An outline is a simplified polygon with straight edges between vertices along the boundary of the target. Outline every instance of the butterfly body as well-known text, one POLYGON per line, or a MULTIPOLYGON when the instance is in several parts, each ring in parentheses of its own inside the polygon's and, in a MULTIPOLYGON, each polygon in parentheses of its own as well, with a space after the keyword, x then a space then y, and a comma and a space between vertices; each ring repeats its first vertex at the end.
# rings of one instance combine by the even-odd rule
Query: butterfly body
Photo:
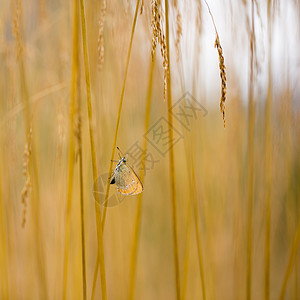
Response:
POLYGON ((126 164, 126 159, 124 156, 118 163, 116 167, 110 182, 110 184, 116 184, 117 186, 117 191, 122 194, 125 195, 136 195, 142 192, 143 190, 143 186, 140 180, 134 170, 126 164))

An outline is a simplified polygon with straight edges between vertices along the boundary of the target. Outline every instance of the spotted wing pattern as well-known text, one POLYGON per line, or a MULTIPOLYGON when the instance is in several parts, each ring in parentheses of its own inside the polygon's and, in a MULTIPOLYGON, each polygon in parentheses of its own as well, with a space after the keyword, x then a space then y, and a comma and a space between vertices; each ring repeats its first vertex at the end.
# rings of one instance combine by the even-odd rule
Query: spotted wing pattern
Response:
POLYGON ((121 163, 116 169, 113 176, 115 182, 117 186, 117 191, 122 194, 127 195, 136 195, 142 192, 143 190, 143 186, 140 180, 136 174, 133 169, 126 165, 126 163, 121 163))

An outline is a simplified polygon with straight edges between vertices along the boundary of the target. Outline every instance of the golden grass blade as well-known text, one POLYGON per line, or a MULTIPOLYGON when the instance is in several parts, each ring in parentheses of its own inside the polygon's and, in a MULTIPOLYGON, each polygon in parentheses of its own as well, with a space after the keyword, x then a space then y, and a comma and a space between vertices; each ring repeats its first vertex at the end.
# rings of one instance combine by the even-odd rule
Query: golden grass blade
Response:
MULTIPOLYGON (((143 193, 138 194, 137 202, 136 215, 134 231, 133 237, 133 241, 131 253, 130 273, 129 296, 130 300, 134 299, 134 292, 137 263, 137 254, 139 238, 141 220, 142 206, 142 201, 143 193)), ((155 61, 155 57, 153 60, 151 57, 150 70, 147 97, 145 116, 145 132, 147 132, 149 127, 150 114, 151 104, 152 90, 153 76, 155 61)), ((143 149, 142 166, 142 172, 140 176, 140 179, 143 183, 144 179, 145 158, 147 147, 147 139, 144 139, 143 149)))
MULTIPOLYGON (((31 194, 31 199, 34 224, 34 228, 33 232, 36 245, 36 253, 38 274, 38 278, 41 296, 44 300, 48 298, 46 278, 46 274, 44 262, 45 262, 41 239, 39 215, 39 186, 38 173, 36 159, 36 153, 33 140, 31 146, 32 152, 29 159, 29 172, 32 182, 33 190, 31 194)), ((23 113, 25 126, 24 126, 27 145, 29 145, 29 134, 31 130, 31 112, 28 87, 26 80, 26 73, 24 63, 24 56, 23 49, 24 45, 23 24, 23 11, 21 1, 18 0, 12 5, 14 14, 13 29, 18 51, 17 52, 17 57, 22 95, 22 99, 24 108, 23 113)))
POLYGON ((204 273, 203 257, 202 250, 201 233, 200 235, 199 221, 198 223, 199 217, 199 209, 196 194, 196 186, 194 169, 194 165, 193 161, 192 154, 190 156, 191 160, 190 163, 191 169, 192 175, 191 173, 192 185, 192 197, 193 211, 194 217, 195 229, 197 245, 197 250, 200 273, 201 278, 202 290, 202 294, 203 300, 207 299, 206 298, 205 278, 204 273))
MULTIPOLYGON (((86 288, 86 270, 85 249, 85 232, 84 211, 84 205, 83 184, 83 167, 82 146, 82 132, 81 111, 81 98, 79 94, 78 95, 78 116, 77 137, 78 146, 79 160, 79 167, 80 189, 80 208, 81 230, 81 246, 82 252, 81 250, 82 258, 82 273, 83 295, 83 299, 85 300, 87 299, 86 288)), ((78 94, 79 92, 80 82, 78 79, 78 94)))
POLYGON ((97 280, 98 273, 99 267, 99 255, 97 255, 94 271, 93 282, 91 296, 91 300, 93 300, 95 297, 96 284, 97 280))
MULTIPOLYGON (((84 1, 80 0, 81 23, 82 33, 83 52, 84 58, 85 76, 86 82, 87 102, 89 122, 89 129, 91 149, 92 166, 93 174, 93 182, 96 182, 96 189, 99 190, 97 179, 98 177, 95 147, 94 139, 93 126, 92 108, 91 99, 91 88, 89 68, 88 54, 87 45, 87 38, 86 27, 85 14, 84 1)), ((101 286, 102 298, 103 300, 107 299, 106 282, 105 265, 104 258, 103 235, 101 217, 100 203, 99 194, 95 193, 96 200, 95 201, 96 218, 97 226, 98 250, 100 269, 101 286)))
POLYGON ((202 296, 203 300, 207 299, 206 298, 206 288, 205 281, 204 268, 202 248, 202 241, 201 237, 199 219, 200 221, 199 212, 198 198, 197 196, 196 181, 193 156, 192 145, 186 142, 185 146, 186 148, 186 158, 187 164, 190 168, 188 176, 189 176, 190 192, 191 193, 189 206, 193 206, 191 208, 193 212, 193 217, 195 230, 195 234, 197 247, 197 252, 199 267, 200 275, 202 290, 202 296))
MULTIPOLYGON (((280 293, 279 300, 284 300, 287 284, 294 265, 295 265, 296 273, 296 278, 297 280, 298 274, 298 270, 297 259, 298 255, 297 252, 299 248, 300 242, 300 222, 299 218, 300 214, 300 207, 298 210, 298 223, 294 237, 294 238, 287 266, 285 272, 284 279, 282 284, 280 293)), ((298 281, 296 280, 296 294, 298 294, 298 281)), ((297 192, 299 196, 300 193, 300 187, 298 183, 297 192)), ((299 167, 299 163, 298 161, 298 165, 299 167)))
MULTIPOLYGON (((297 79, 297 48, 300 44, 300 36, 292 37, 300 22, 300 1, 246 0, 215 3, 211 9, 219 35, 217 39, 212 20, 205 4, 213 5, 213 0, 199 0, 188 2, 168 1, 169 43, 169 62, 167 56, 165 2, 160 0, 139 1, 129 64, 127 57, 137 1, 109 2, 102 0, 95 3, 84 0, 85 28, 85 55, 81 38, 80 0, 62 1, 58 6, 44 0, 31 2, 26 7, 21 0, 0 0, 0 136, 0 246, 0 299, 52 299, 87 298, 102 299, 99 252, 103 252, 107 298, 154 299, 177 298, 176 267, 179 274, 180 299, 300 299, 299 223, 300 137, 299 85, 297 79), (128 168, 142 162, 144 142, 137 139, 147 137, 145 165, 148 170, 144 177, 146 194, 135 197, 114 197, 111 185, 108 192, 108 206, 103 214, 107 177, 103 179, 99 153, 111 156, 113 143, 118 144, 122 135, 122 141, 134 138, 128 153, 135 161, 128 161, 128 168), (174 146, 171 160, 170 153, 161 152, 159 148, 169 143, 168 128, 159 124, 169 106, 163 101, 154 102, 154 97, 167 100, 167 78, 170 74, 174 146), (151 53, 154 44, 161 49, 155 55, 149 128, 145 134, 151 53), (201 17, 206 16, 216 48, 203 42, 201 17), (88 106, 85 102, 86 82, 93 115, 93 141, 90 140, 88 106), (92 179, 98 170, 100 206, 91 195, 92 179), (219 104, 223 105, 222 95, 226 96, 226 132, 223 128, 219 104), (142 114, 127 107, 141 102, 140 94, 144 94, 142 114), (119 81, 117 108, 110 105, 119 81), (222 74, 223 57, 231 65, 222 74), (215 70, 211 70, 210 59, 216 57, 215 70), (96 147, 93 162, 90 147, 94 142, 96 147), (77 27, 74 20, 75 4, 77 8, 77 27), (186 91, 196 98, 183 97, 186 91), (74 66, 73 60, 74 50, 78 60, 74 66), (173 213, 173 197, 178 208, 173 213), (77 107, 77 96, 81 97, 80 108, 77 107), (84 69, 86 65, 89 72, 87 81, 84 69), (22 209, 26 211, 22 227, 22 209), (74 46, 74 33, 79 43, 74 46), (110 208, 119 201, 122 205, 110 208), (102 244, 99 230, 102 226, 102 244), (153 197, 147 194, 153 189, 153 197), (98 167, 94 172, 92 163, 98 167)), ((110 164, 107 160, 106 174, 110 164)), ((114 159, 118 156, 115 148, 114 159)))
POLYGON ((298 247, 299 249, 300 237, 300 222, 299 220, 295 235, 291 251, 287 267, 286 269, 284 278, 283 283, 281 288, 279 300, 283 300, 284 299, 287 283, 292 270, 293 266, 297 253, 298 247))
MULTIPOLYGON (((190 257, 191 235, 191 230, 192 208, 192 203, 191 196, 193 192, 192 191, 192 184, 191 173, 188 167, 188 172, 189 191, 187 197, 188 201, 186 209, 185 226, 186 230, 185 231, 186 238, 185 243, 185 250, 183 262, 182 282, 181 287, 182 285, 181 292, 181 300, 187 299, 186 298, 187 287, 188 281, 188 277, 190 257)), ((189 149, 188 140, 186 139, 184 140, 185 144, 185 152, 186 156, 187 166, 191 166, 189 161, 190 159, 190 153, 189 149)), ((183 82, 184 82, 183 73, 183 69, 182 69, 178 72, 182 75, 181 78, 181 83, 183 94, 185 90, 183 82)), ((183 61, 181 60, 180 60, 181 63, 183 61)), ((179 50, 178 50, 180 54, 181 54, 179 50)), ((182 128, 183 130, 183 125, 182 128)), ((179 59, 178 62, 179 63, 179 59)))
POLYGON ((186 237, 185 244, 186 244, 184 257, 183 266, 182 284, 181 295, 181 300, 185 300, 186 298, 187 287, 190 258, 191 232, 191 224, 190 219, 192 218, 191 211, 192 213, 191 205, 191 201, 189 201, 187 209, 186 225, 185 226, 186 230, 185 231, 186 237))
MULTIPOLYGON (((112 173, 113 161, 115 153, 118 132, 121 114, 124 96, 127 76, 129 64, 131 53, 133 38, 135 30, 140 0, 137 0, 134 18, 131 33, 130 41, 129 46, 126 63, 124 76, 123 81, 121 94, 120 98, 119 107, 116 126, 114 137, 113 145, 108 175, 112 173)), ((98 270, 99 258, 97 257, 93 280, 92 295, 91 299, 94 299, 96 285, 96 279, 98 274, 98 270)), ((110 179, 108 176, 107 183, 106 187, 107 186, 106 190, 104 203, 106 203, 108 199, 109 195, 110 183, 110 179)), ((103 210, 102 221, 102 229, 104 232, 104 229, 106 217, 107 206, 104 206, 103 210)))
POLYGON ((296 253, 295 262, 295 299, 298 299, 299 298, 298 283, 298 271, 299 273, 298 268, 298 256, 296 253))
MULTIPOLYGON (((177 216, 177 205, 176 201, 175 180, 174 150, 172 146, 169 151, 170 174, 171 188, 172 213, 173 229, 174 265, 175 269, 176 291, 176 296, 179 300, 181 296, 180 289, 180 273, 179 266, 178 243, 177 216)), ((165 0, 165 11, 166 33, 166 43, 167 65, 167 96, 168 112, 172 106, 171 83, 170 60, 170 44, 169 39, 170 41, 169 32, 169 7, 168 0, 165 0)), ((171 113, 168 113, 169 133, 169 140, 172 141, 173 139, 173 128, 172 130, 173 122, 173 118, 171 113)))
POLYGON ((62 298, 66 300, 67 294, 67 289, 68 267, 69 247, 70 225, 71 227, 70 221, 72 198, 73 177, 74 171, 74 124, 75 106, 75 102, 76 94, 80 91, 76 91, 76 83, 78 75, 78 15, 78 1, 74 0, 73 7, 73 47, 72 60, 71 83, 70 101, 69 114, 69 139, 68 162, 68 180, 67 193, 66 216, 65 235, 64 258, 63 281, 63 293, 62 298))
MULTIPOLYGON (((197 199, 198 199, 197 194, 196 186, 194 165, 193 160, 193 154, 192 145, 185 138, 184 143, 185 150, 187 166, 191 166, 188 170, 189 194, 188 200, 189 199, 187 208, 188 212, 188 217, 193 210, 193 218, 194 222, 196 239, 197 247, 197 251, 199 267, 202 289, 202 295, 203 299, 206 299, 206 292, 205 281, 203 260, 202 249, 202 245, 199 225, 198 224, 199 216, 198 211, 199 211, 197 199)), ((187 221, 187 227, 186 236, 187 234, 186 251, 184 261, 182 287, 181 298, 182 300, 186 298, 186 291, 188 271, 189 262, 190 234, 190 228, 189 221, 187 221)), ((181 84, 182 92, 185 92, 183 70, 182 59, 177 61, 181 80, 181 84)), ((187 101, 184 99, 185 103, 187 101)))
MULTIPOLYGON (((187 213, 188 219, 193 210, 193 217, 195 229, 199 267, 202 289, 202 295, 203 299, 206 299, 206 290, 205 283, 203 259, 202 250, 202 245, 200 233, 200 229, 198 225, 198 218, 199 220, 198 211, 198 207, 196 186, 194 166, 192 154, 193 153, 192 146, 186 138, 184 142, 187 166, 191 166, 188 169, 189 195, 187 198, 189 199, 187 207, 187 213)), ((187 279, 188 275, 189 262, 190 240, 190 222, 191 221, 187 220, 186 231, 186 247, 184 259, 183 273, 182 286, 181 298, 182 300, 186 298, 187 279)), ((183 94, 185 93, 184 74, 182 62, 182 57, 179 61, 179 57, 177 55, 177 63, 179 71, 181 83, 181 89, 183 94)), ((179 48, 179 40, 176 46, 176 51, 178 55, 182 53, 179 48)), ((179 36, 181 30, 176 34, 179 36)), ((213 17, 211 13, 210 14, 214 23, 213 17)), ((216 26, 215 28, 216 33, 217 35, 216 26)), ((178 26, 181 27, 180 23, 178 26)), ((209 5, 206 3, 207 7, 209 5)), ((184 99, 185 103, 187 101, 184 99)))
POLYGON ((253 216, 253 200, 254 170, 254 124, 255 118, 254 95, 254 43, 255 39, 254 34, 254 0, 251 0, 251 26, 250 49, 250 71, 249 94, 249 101, 248 108, 249 112, 248 123, 248 151, 249 155, 248 160, 248 218, 247 224, 248 228, 247 237, 247 267, 246 288, 246 292, 247 300, 251 300, 251 290, 252 262, 252 238, 253 216))
MULTIPOLYGON (((124 76, 123 81, 121 94, 117 119, 116 127, 114 137, 113 145, 110 164, 108 175, 112 173, 112 169, 115 152, 117 139, 118 132, 120 120, 122 108, 124 96, 127 76, 129 64, 131 53, 133 38, 135 30, 139 8, 139 6, 140 0, 137 0, 132 28, 131 33, 129 46, 126 63, 124 76)), ((110 184, 110 178, 108 178, 107 182, 107 186, 106 190, 105 199, 104 203, 106 203, 108 199, 109 195, 110 184)), ((105 220, 106 216, 107 206, 104 206, 103 210, 102 225, 102 226, 104 230, 105 220)))
POLYGON ((265 147, 266 169, 266 221, 265 250, 265 273, 264 277, 265 283, 265 300, 270 300, 270 253, 271 249, 270 245, 271 227, 271 197, 272 175, 272 152, 271 121, 272 99, 272 40, 272 21, 271 17, 272 13, 272 4, 270 0, 268 2, 268 42, 269 50, 268 59, 269 57, 268 66, 268 91, 266 104, 265 115, 265 147))
POLYGON ((1 285, 0 283, 1 290, 1 294, 0 294, 3 299, 5 299, 9 300, 9 296, 8 275, 8 264, 7 247, 7 243, 5 217, 4 205, 3 201, 2 186, 2 182, 1 169, 0 172, 0 223, 0 238, 0 267, 1 265, 0 271, 1 285))

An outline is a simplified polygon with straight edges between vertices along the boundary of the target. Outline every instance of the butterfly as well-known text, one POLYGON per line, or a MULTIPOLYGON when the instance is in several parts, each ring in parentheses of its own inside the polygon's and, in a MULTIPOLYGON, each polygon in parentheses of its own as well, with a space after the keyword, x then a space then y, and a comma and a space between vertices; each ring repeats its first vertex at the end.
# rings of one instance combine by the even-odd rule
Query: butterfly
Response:
POLYGON ((122 156, 118 162, 111 179, 110 184, 116 184, 118 192, 124 195, 136 195, 142 192, 143 192, 143 186, 139 178, 132 168, 130 167, 126 164, 127 160, 118 147, 116 148, 121 152, 122 156))

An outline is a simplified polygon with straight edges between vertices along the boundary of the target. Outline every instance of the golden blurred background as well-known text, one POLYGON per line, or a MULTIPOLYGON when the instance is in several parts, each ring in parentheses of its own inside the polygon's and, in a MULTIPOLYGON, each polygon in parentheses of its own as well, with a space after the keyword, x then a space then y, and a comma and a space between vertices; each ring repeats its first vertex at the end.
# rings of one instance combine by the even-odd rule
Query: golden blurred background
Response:
POLYGON ((298 1, 264 0, 220 1, 169 1, 148 0, 90 1, 5 0, 0 2, 0 205, 0 299, 300 299, 300 204, 300 185, 299 52, 300 7, 298 1), (107 177, 113 170, 119 157, 116 145, 128 156, 127 164, 133 168, 143 182, 143 194, 124 196, 117 194, 115 185, 111 185, 107 196, 107 177), (221 110, 225 102, 225 128, 221 110))

